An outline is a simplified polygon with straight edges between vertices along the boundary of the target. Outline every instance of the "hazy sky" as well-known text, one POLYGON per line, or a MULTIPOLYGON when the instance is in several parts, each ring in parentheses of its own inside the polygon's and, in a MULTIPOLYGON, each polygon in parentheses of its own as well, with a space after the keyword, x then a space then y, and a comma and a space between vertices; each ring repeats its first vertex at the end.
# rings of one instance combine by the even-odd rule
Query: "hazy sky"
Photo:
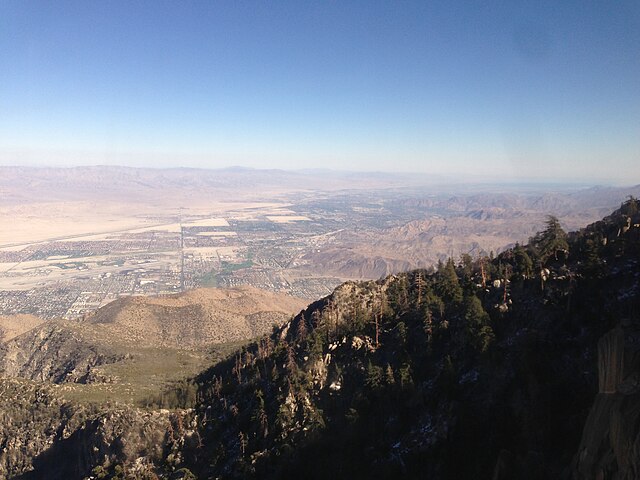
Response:
POLYGON ((339 1, 173 2, 111 1, 45 2, 1 0, 0 5, 0 164, 35 165, 117 164, 144 166, 177 166, 222 167, 232 165, 275 168, 323 167, 356 170, 391 170, 528 177, 567 178, 640 182, 640 1, 593 1, 411 2, 339 1))

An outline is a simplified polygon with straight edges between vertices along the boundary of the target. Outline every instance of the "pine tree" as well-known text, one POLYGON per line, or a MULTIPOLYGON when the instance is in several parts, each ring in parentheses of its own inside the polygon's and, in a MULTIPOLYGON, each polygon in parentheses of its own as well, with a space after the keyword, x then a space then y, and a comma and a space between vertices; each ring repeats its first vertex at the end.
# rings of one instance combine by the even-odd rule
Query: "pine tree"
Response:
POLYGON ((286 367, 288 372, 290 376, 294 375, 297 371, 297 365, 295 357, 295 353, 293 348, 290 344, 287 349, 287 356, 286 367))
POLYGON ((533 272, 533 262, 530 257, 522 246, 517 242, 514 250, 515 272, 524 278, 528 278, 533 272))
POLYGON ((376 365, 373 365, 370 360, 367 367, 365 383, 370 389, 375 390, 379 389, 382 385, 383 373, 382 368, 376 365))
POLYGON ((416 308, 419 308, 422 303, 424 290, 425 289, 426 283, 423 276, 422 271, 418 271, 415 278, 415 282, 417 289, 417 293, 416 308))
POLYGON ((438 290, 439 296, 443 298, 446 302, 459 303, 462 301, 463 293, 455 268, 453 260, 450 257, 447 262, 438 273, 437 285, 436 286, 438 290))
POLYGON ((489 320, 489 316, 484 309, 480 300, 474 294, 465 299, 465 313, 464 315, 467 325, 473 327, 480 327, 486 325, 489 320))
POLYGON ((308 331, 306 325, 306 320, 303 314, 301 316, 298 322, 296 335, 298 342, 303 342, 307 337, 308 331))
POLYGON ((461 265, 463 278, 466 280, 470 280, 473 275, 473 259, 470 254, 466 253, 461 255, 461 265))
POLYGON ((568 252, 569 248, 566 232, 563 230, 557 217, 551 215, 547 218, 545 230, 536 234, 530 243, 536 250, 539 258, 542 265, 546 264, 547 260, 552 256, 557 260, 557 253, 560 251, 568 252))
POLYGON ((424 332, 427 337, 427 343, 431 343, 433 334, 433 318, 430 308, 426 308, 424 316, 424 321, 423 326, 424 332))
POLYGON ((411 387, 414 385, 411 369, 411 366, 406 363, 402 365, 399 371, 400 383, 400 388, 405 389, 411 387))
POLYGON ((385 371, 385 381, 387 385, 393 385, 395 384, 395 380, 394 373, 393 369, 389 363, 388 362, 385 371))
POLYGON ((397 323, 395 330, 395 335, 398 342, 403 346, 406 344, 407 338, 407 328, 404 322, 402 321, 401 321, 397 323))
POLYGON ((583 272, 593 276, 600 276, 603 272, 603 263, 600 257, 597 243, 592 239, 587 239, 585 243, 583 255, 585 260, 581 269, 583 272))

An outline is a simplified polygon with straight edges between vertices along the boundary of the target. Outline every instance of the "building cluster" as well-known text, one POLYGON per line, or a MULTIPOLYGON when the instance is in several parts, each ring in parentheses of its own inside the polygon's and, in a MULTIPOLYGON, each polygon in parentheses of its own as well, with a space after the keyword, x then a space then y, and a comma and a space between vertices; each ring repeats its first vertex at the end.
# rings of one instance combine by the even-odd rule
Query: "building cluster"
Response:
POLYGON ((266 216, 252 219, 230 219, 222 225, 183 225, 178 228, 164 230, 142 229, 99 236, 76 238, 38 243, 0 251, 0 315, 26 313, 48 318, 81 318, 121 296, 171 294, 202 286, 230 287, 244 285, 311 299, 327 295, 341 282, 338 278, 308 277, 297 271, 305 254, 316 250, 325 240, 321 237, 343 221, 347 221, 348 214, 316 211, 300 213, 313 218, 297 217, 292 220, 266 216))

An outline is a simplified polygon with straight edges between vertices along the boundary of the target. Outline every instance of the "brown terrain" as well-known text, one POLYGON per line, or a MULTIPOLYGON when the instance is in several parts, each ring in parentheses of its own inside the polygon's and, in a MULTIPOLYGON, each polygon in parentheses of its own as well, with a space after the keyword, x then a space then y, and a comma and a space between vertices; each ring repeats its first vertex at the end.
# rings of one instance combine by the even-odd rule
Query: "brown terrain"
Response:
POLYGON ((120 401, 127 403, 142 403, 155 396, 170 383, 183 380, 223 357, 248 340, 270 332, 275 325, 281 325, 307 305, 304 300, 245 286, 231 289, 198 289, 182 294, 158 297, 128 297, 112 302, 81 321, 52 320, 44 322, 32 316, 19 316, 3 318, 7 333, 0 345, 0 376, 57 384, 65 398, 86 402, 120 401))
POLYGON ((36 327, 45 321, 33 315, 23 314, 14 315, 0 316, 0 343, 8 341, 36 327))
POLYGON ((112 302, 85 319, 85 323, 116 337, 139 345, 184 348, 197 348, 215 344, 249 339, 270 332, 274 325, 279 325, 306 306, 306 301, 282 294, 273 293, 247 286, 228 289, 202 288, 171 296, 151 297, 125 297, 112 302))
POLYGON ((519 242, 524 245, 537 232, 543 229, 548 215, 556 215, 567 230, 575 230, 599 219, 629 196, 640 194, 640 186, 624 188, 595 187, 568 193, 481 193, 465 195, 436 195, 432 197, 400 199, 391 203, 401 215, 415 216, 414 220, 385 228, 370 229, 360 228, 346 228, 325 236, 321 247, 303 256, 304 264, 299 270, 308 270, 345 279, 373 279, 416 268, 426 268, 452 257, 458 260, 462 254, 468 254, 475 258, 481 255, 497 254, 519 242))

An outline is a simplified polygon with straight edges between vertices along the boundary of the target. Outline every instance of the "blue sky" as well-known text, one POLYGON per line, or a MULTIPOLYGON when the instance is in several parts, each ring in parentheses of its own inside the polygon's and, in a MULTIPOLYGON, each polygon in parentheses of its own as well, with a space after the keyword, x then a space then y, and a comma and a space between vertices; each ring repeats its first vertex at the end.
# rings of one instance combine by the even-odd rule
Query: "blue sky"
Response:
POLYGON ((299 168, 318 167, 355 170, 391 170, 529 178, 640 182, 640 1, 375 2, 285 2, 174 2, 112 1, 40 2, 3 0, 0 9, 0 165, 123 164, 137 166, 159 166, 299 168))

